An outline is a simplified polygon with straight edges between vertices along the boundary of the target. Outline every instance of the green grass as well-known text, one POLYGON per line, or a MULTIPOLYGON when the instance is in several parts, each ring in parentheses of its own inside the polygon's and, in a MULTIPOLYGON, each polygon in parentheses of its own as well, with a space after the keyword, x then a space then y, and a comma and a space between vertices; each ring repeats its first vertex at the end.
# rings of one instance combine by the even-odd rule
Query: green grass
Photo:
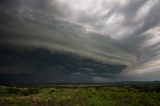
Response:
POLYGON ((141 88, 137 88, 129 86, 127 87, 116 87, 118 86, 107 87, 103 86, 103 87, 56 87, 38 87, 30 88, 32 87, 25 88, 0 86, 0 106, 160 106, 160 93, 155 90, 152 90, 146 91, 141 88))

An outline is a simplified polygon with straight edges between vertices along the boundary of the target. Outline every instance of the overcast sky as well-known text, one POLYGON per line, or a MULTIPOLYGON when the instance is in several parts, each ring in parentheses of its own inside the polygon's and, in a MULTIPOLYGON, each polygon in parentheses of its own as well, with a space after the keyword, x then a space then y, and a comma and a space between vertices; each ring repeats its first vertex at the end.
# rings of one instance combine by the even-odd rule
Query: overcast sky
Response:
POLYGON ((160 80, 160 5, 160 0, 1 0, 0 3, 0 82, 9 82, 15 80, 18 82, 52 82, 56 83, 61 82, 82 82, 87 83, 108 82, 132 80, 136 80, 140 81, 147 80, 160 80))

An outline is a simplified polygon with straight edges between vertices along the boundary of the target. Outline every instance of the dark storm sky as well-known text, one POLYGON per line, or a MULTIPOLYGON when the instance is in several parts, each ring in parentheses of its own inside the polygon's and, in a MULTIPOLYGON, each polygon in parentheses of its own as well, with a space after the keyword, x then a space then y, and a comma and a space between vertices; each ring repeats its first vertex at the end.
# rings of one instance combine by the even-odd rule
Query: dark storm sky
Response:
POLYGON ((74 82, 84 82, 89 83, 134 80, 160 80, 160 24, 160 0, 83 0, 1 0, 0 3, 0 82, 10 82, 14 80, 18 82, 38 82, 43 83, 74 82))

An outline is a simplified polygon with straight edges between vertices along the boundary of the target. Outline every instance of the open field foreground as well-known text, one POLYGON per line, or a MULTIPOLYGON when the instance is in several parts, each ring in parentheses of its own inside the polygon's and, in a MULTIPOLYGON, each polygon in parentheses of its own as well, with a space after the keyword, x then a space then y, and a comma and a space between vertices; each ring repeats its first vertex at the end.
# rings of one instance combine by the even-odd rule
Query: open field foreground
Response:
POLYGON ((135 85, 115 86, 117 85, 113 86, 52 86, 26 87, 16 87, 0 86, 0 106, 160 106, 160 88, 159 86, 151 85, 145 86, 144 84, 143 86, 135 85))

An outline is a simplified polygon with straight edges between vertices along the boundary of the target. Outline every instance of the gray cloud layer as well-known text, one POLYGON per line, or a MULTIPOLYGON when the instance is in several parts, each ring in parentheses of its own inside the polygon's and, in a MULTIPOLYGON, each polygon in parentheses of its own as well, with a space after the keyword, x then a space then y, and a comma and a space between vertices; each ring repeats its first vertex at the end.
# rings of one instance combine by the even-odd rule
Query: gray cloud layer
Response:
MULTIPOLYGON (((160 52, 160 35, 159 37, 160 31, 160 1, 158 0, 114 0, 113 1, 107 0, 79 0, 81 1, 73 0, 32 0, 13 0, 2 0, 0 3, 0 31, 1 35, 0 44, 3 45, 19 45, 34 48, 43 48, 48 50, 54 53, 56 51, 71 53, 80 56, 84 58, 88 58, 104 63, 108 64, 123 65, 129 67, 119 74, 120 78, 125 76, 133 80, 138 78, 140 80, 153 80, 160 79, 157 77, 153 77, 159 74, 160 64, 159 60, 160 52)), ((94 80, 101 81, 110 80, 105 77, 97 76, 92 79, 94 80)))

